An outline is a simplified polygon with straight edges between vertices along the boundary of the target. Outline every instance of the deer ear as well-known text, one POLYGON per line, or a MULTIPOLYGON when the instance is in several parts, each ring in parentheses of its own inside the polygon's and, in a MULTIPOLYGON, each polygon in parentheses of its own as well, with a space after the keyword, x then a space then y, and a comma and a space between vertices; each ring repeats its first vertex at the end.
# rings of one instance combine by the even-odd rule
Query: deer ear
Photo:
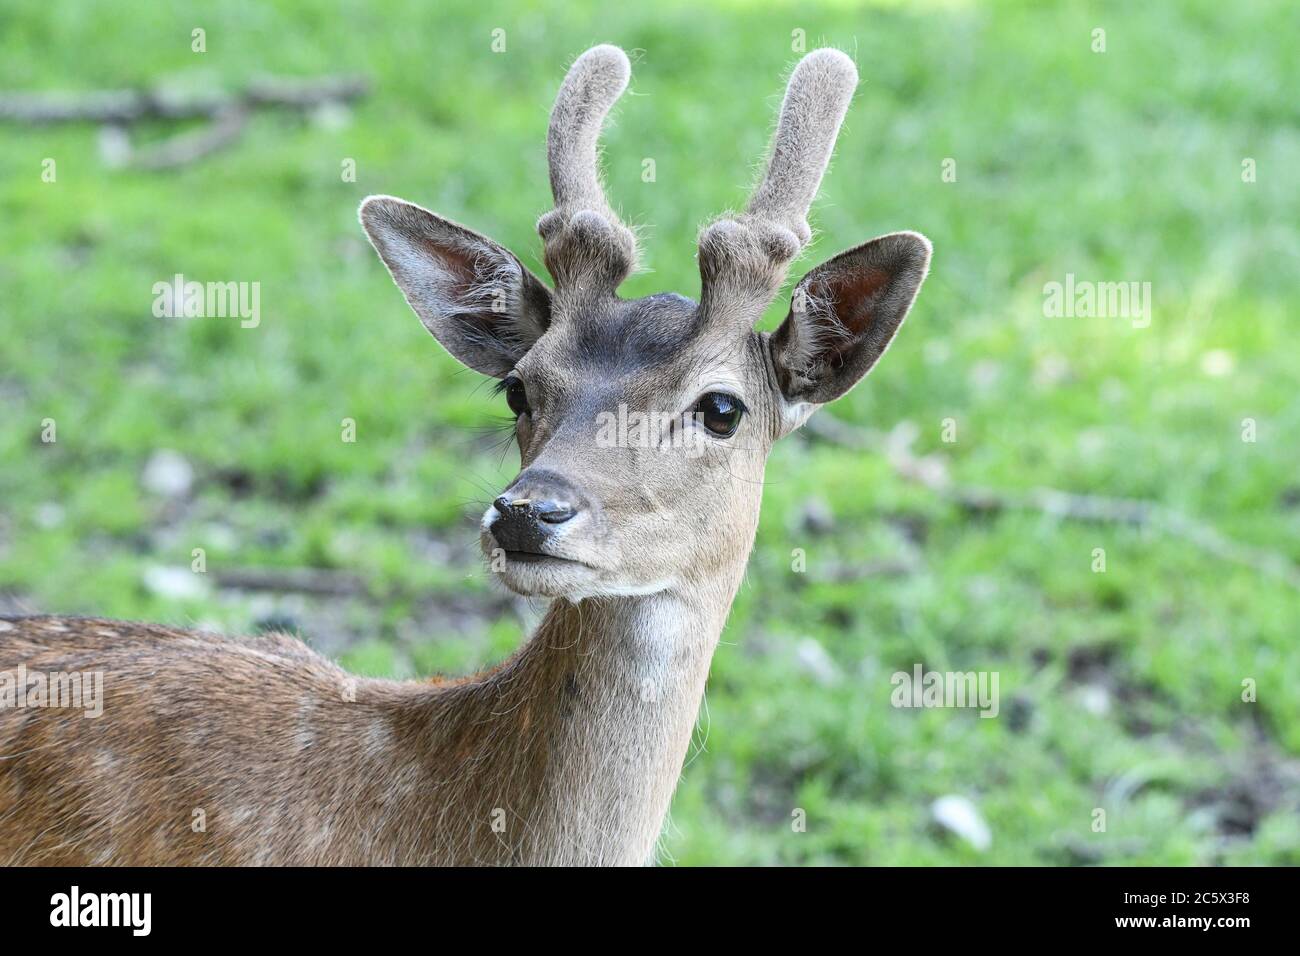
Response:
POLYGON ((550 290, 508 251, 486 237, 410 203, 388 196, 371 196, 362 203, 358 217, 374 247, 421 322, 453 356, 468 367, 498 378, 506 376, 549 326, 551 306, 550 290))
POLYGON ((885 235, 838 255, 808 273, 794 288, 790 313, 770 340, 772 360, 783 395, 792 404, 816 405, 832 401, 850 390, 880 359, 908 313, 928 269, 932 246, 926 238, 910 231, 885 235))

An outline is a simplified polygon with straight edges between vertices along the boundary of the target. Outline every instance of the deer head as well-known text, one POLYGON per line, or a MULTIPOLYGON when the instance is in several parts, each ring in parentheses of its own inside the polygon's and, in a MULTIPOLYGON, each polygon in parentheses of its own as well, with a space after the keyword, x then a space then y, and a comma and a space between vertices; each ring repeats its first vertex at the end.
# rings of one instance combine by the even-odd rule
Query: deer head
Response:
POLYGON ((630 80, 630 64, 621 49, 603 44, 587 51, 572 66, 558 93, 547 136, 554 207, 538 223, 553 289, 534 275, 511 252, 476 232, 395 197, 371 196, 360 207, 361 224, 412 308, 441 345, 468 367, 497 378, 516 423, 522 470, 483 515, 481 541, 507 586, 520 593, 570 598, 643 594, 739 580, 756 532, 765 461, 775 441, 802 424, 815 409, 850 390, 880 359, 906 316, 927 271, 931 248, 925 237, 908 231, 886 235, 841 253, 806 274, 793 289, 790 312, 774 334, 753 329, 784 283, 788 265, 811 239, 807 218, 858 79, 853 62, 845 54, 827 48, 807 54, 790 78, 765 171, 744 212, 716 219, 698 237, 701 290, 698 302, 670 292, 627 301, 616 294, 638 259, 635 237, 612 211, 600 183, 596 143, 605 117, 630 80))

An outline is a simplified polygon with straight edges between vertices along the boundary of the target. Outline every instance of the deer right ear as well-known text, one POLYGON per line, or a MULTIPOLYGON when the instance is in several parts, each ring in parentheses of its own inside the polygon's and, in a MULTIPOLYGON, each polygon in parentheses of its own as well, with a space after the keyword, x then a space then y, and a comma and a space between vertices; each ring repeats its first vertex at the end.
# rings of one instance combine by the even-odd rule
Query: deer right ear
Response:
POLYGON ((551 293, 514 255, 490 239, 413 204, 388 196, 371 196, 362 203, 358 216, 371 242, 414 311, 425 326, 453 357, 472 369, 497 378, 505 377, 550 325, 551 293))

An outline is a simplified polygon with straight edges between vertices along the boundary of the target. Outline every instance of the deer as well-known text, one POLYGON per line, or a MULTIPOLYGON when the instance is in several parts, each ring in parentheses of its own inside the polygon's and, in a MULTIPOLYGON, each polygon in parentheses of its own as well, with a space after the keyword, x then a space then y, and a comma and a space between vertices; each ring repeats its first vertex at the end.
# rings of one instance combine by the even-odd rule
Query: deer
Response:
POLYGON ((546 601, 546 612, 520 648, 497 667, 465 678, 400 680, 355 677, 286 632, 234 638, 160 625, 64 616, 11 616, 0 619, 0 702, 6 701, 4 675, 103 673, 102 715, 95 719, 65 707, 0 707, 0 862, 9 865, 644 865, 657 862, 665 820, 697 723, 713 655, 754 545, 766 462, 774 443, 856 385, 881 358, 908 314, 930 265, 931 244, 916 232, 893 232, 844 251, 808 272, 792 287, 790 311, 773 333, 754 328, 783 287, 790 263, 813 239, 807 219, 859 79, 852 58, 830 47, 809 52, 792 71, 760 179, 742 212, 722 213, 698 233, 699 299, 668 293, 626 300, 616 290, 638 265, 637 235, 613 212, 602 185, 598 142, 609 112, 630 82, 631 62, 619 47, 600 44, 579 56, 562 82, 549 122, 547 151, 554 206, 537 221, 549 286, 498 243, 456 222, 389 195, 368 196, 359 208, 359 223, 424 328, 460 363, 495 380, 514 418, 521 470, 487 508, 478 527, 485 561, 506 589, 546 601), (658 443, 601 440, 601 422, 616 409, 643 416, 658 443))

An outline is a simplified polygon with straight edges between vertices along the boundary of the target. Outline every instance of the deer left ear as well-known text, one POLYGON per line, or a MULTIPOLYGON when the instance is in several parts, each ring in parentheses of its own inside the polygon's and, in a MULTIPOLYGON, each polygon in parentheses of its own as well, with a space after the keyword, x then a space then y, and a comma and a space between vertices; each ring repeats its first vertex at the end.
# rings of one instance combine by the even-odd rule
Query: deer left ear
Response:
POLYGON ((932 247, 926 238, 916 233, 902 232, 886 235, 840 254, 808 273, 794 288, 790 313, 770 340, 771 355, 783 396, 792 404, 818 405, 829 402, 848 392, 883 355, 906 316, 927 273, 932 247))

